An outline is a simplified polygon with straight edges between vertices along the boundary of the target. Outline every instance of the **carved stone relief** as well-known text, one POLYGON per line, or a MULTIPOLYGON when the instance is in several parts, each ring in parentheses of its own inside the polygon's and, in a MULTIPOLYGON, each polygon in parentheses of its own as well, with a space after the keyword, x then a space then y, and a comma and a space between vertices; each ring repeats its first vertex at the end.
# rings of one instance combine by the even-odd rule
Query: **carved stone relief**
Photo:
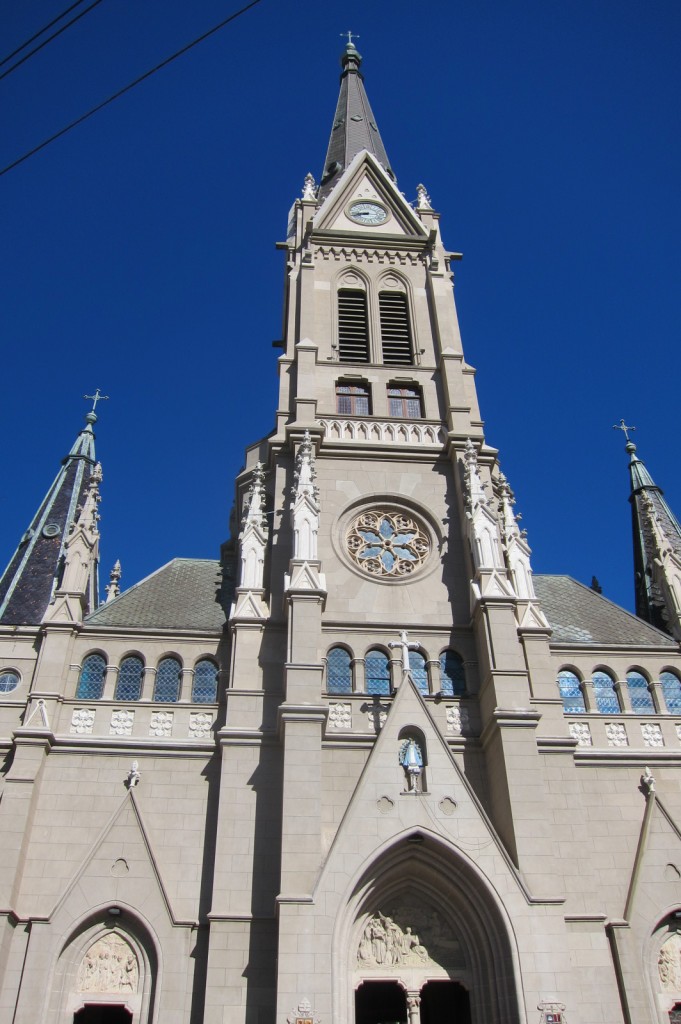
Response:
POLYGON ((332 729, 350 729, 352 724, 351 705, 339 702, 330 704, 329 709, 329 727, 332 729))
POLYGON ((658 971, 661 986, 666 991, 681 991, 681 936, 675 932, 666 939, 661 948, 658 959, 658 971))
POLYGON ((644 745, 648 747, 664 747, 664 741, 662 731, 659 725, 651 723, 646 723, 641 725, 641 729, 644 745))
POLYGON ((121 736, 127 736, 132 735, 134 719, 134 711, 130 710, 114 710, 111 715, 110 730, 110 735, 121 736))
POLYGON ((380 912, 366 920, 359 943, 356 962, 361 969, 412 967, 435 965, 448 969, 464 966, 459 943, 453 937, 443 917, 426 905, 402 905, 387 915, 380 912))
POLYGON ((88 735, 92 734, 95 720, 95 709, 78 708, 73 711, 70 730, 73 733, 79 735, 88 735))
POLYGON ((78 992, 137 992, 139 981, 139 967, 136 955, 129 944, 118 933, 110 933, 98 939, 85 954, 78 971, 77 988, 78 992))

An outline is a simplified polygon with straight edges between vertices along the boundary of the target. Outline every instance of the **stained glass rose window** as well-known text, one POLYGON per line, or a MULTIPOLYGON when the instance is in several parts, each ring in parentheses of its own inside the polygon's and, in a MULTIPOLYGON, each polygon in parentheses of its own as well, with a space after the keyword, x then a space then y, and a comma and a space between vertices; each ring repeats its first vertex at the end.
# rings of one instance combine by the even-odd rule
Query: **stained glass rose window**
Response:
POLYGON ((366 573, 375 576, 400 578, 410 574, 422 565, 430 551, 431 545, 429 536, 423 526, 413 517, 401 511, 390 509, 379 509, 362 512, 353 519, 347 532, 347 549, 354 562, 366 573))

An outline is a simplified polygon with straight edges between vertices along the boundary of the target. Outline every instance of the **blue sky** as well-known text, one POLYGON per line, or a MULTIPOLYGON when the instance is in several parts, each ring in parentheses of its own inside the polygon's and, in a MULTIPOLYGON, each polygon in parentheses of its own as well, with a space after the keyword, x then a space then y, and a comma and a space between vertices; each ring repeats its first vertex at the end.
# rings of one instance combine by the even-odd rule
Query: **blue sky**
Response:
MULTIPOLYGON (((287 212, 310 169, 319 178, 337 95, 341 30, 359 32, 366 86, 400 187, 410 199, 422 180, 441 214, 444 243, 465 255, 456 268, 456 294, 466 357, 474 365, 488 442, 498 448, 531 541, 535 572, 569 573, 587 584, 596 573, 608 598, 632 607, 630 514, 624 439, 610 428, 623 416, 635 426, 639 453, 681 516, 677 413, 680 370, 681 135, 679 131, 681 7, 676 0, 437 0, 425 6, 399 0, 327 4, 305 0, 262 0, 259 6, 66 136, 1 178, 4 371, 0 499, 0 560, 4 567, 83 420, 83 394, 99 386, 112 399, 102 405, 96 445, 104 467, 102 514, 102 583, 119 557, 127 587, 175 556, 216 557, 227 532, 234 480, 245 446, 271 430, 276 400, 276 352, 270 342, 281 335, 283 258, 273 245, 284 237, 287 212)), ((80 23, 0 83, 4 118, 0 162, 5 165, 236 9, 222 0, 105 0, 80 23)), ((4 6, 0 18, 1 58, 67 5, 65 0, 4 6)))

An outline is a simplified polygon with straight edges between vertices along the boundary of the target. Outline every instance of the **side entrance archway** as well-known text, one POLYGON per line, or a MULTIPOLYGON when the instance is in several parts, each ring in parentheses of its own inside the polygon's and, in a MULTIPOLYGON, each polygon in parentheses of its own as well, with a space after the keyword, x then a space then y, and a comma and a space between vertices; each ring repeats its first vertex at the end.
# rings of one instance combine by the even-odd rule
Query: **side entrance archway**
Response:
POLYGON ((91 1004, 83 1007, 74 1013, 73 1024, 132 1024, 132 1012, 121 1005, 101 1004, 91 1004))

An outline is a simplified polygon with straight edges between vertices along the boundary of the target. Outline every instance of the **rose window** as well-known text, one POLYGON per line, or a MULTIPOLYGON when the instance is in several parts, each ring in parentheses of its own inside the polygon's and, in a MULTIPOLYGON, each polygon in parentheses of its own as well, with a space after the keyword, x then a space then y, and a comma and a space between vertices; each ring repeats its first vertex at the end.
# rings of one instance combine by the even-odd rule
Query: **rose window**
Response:
POLYGON ((403 577, 412 573, 422 565, 430 551, 430 540, 423 527, 413 518, 401 512, 384 509, 360 513, 352 522, 347 533, 347 548, 354 562, 365 572, 374 576, 393 577, 403 577))

